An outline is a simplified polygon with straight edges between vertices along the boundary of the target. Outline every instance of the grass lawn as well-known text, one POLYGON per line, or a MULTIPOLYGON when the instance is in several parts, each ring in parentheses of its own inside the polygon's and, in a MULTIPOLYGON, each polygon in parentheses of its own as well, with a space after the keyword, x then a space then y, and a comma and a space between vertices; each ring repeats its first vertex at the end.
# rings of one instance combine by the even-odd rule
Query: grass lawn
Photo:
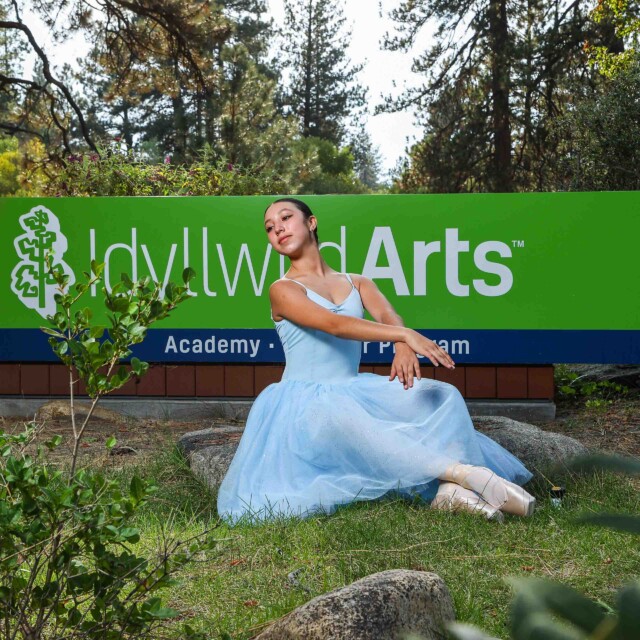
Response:
MULTIPOLYGON (((636 536, 573 522, 580 513, 604 511, 640 512, 639 482, 605 473, 584 477, 568 477, 564 507, 553 508, 540 485, 534 491, 539 498, 539 508, 529 520, 508 515, 504 526, 476 516, 436 512, 420 505, 399 501, 354 504, 331 516, 299 521, 283 520, 259 526, 218 527, 213 534, 220 539, 218 550, 206 561, 193 564, 166 596, 169 604, 182 612, 191 625, 205 632, 212 638, 249 639, 269 623, 313 597, 375 572, 397 568, 432 571, 442 576, 451 591, 458 620, 475 624, 496 637, 508 638, 508 615, 511 592, 505 577, 538 575, 563 582, 608 605, 613 605, 615 589, 640 574, 640 547, 636 536), (296 570, 296 581, 287 577, 296 570)), ((164 533, 180 536, 216 523, 215 498, 190 473, 175 453, 157 455, 153 463, 113 472, 125 483, 133 472, 156 481, 160 488, 153 501, 144 508, 137 523, 143 534, 142 544, 152 551, 164 533)))
MULTIPOLYGON (((538 508, 531 519, 508 516, 504 525, 488 522, 479 516, 435 512, 422 505, 396 501, 354 504, 331 516, 299 521, 278 521, 259 526, 218 527, 214 497, 192 474, 172 447, 181 433, 215 424, 130 421, 114 424, 98 420, 89 427, 81 453, 81 464, 98 468, 127 485, 133 472, 156 483, 160 489, 137 517, 144 550, 152 554, 165 535, 183 538, 213 526, 213 535, 220 540, 216 552, 191 565, 164 597, 166 603, 182 612, 182 619, 212 638, 249 639, 274 620, 314 597, 375 572, 397 568, 432 571, 443 577, 451 592, 458 620, 474 624, 496 637, 507 638, 511 593, 508 576, 542 576, 572 586, 606 606, 613 606, 616 589, 640 575, 640 546, 637 536, 575 523, 581 513, 608 511, 640 514, 640 480, 600 473, 592 476, 553 476, 554 482, 564 481, 568 494, 561 509, 550 506, 547 483, 530 489, 538 498, 538 508), (111 435, 137 451, 137 456, 105 457, 104 442, 111 435)), ((583 399, 559 402, 557 420, 540 427, 575 437, 592 448, 629 455, 640 456, 640 391, 591 407, 583 399)), ((60 433, 65 441, 50 462, 64 465, 69 459, 69 418, 47 418, 41 439, 60 433)), ((0 419, 0 427, 21 432, 22 425, 0 419)))

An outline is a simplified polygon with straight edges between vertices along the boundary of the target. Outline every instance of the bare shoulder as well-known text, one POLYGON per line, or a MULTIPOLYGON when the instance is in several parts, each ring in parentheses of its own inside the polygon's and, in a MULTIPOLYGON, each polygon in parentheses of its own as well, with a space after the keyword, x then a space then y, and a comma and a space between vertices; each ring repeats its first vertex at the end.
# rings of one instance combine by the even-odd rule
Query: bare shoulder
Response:
POLYGON ((284 279, 279 279, 272 283, 269 288, 269 296, 272 304, 287 298, 292 295, 294 296, 301 295, 306 297, 306 292, 303 287, 299 284, 290 280, 284 279))
POLYGON ((366 288, 373 288, 377 289, 377 287, 373 281, 369 278, 362 275, 361 274, 349 273, 354 284, 359 290, 363 287, 366 288))
POLYGON ((303 291, 303 287, 299 284, 290 280, 284 279, 280 279, 275 281, 270 285, 269 290, 270 297, 277 296, 281 295, 286 292, 295 292, 296 290, 303 291))

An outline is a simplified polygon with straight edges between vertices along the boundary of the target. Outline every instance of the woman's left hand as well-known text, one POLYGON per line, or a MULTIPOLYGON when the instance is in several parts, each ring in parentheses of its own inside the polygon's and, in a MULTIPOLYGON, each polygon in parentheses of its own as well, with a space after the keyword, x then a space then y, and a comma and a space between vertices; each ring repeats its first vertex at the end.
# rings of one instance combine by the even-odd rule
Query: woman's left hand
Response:
POLYGON ((395 345, 395 355, 391 367, 390 376, 389 380, 392 381, 397 376, 400 382, 404 384, 405 390, 413 386, 414 376, 421 380, 420 365, 415 352, 405 342, 397 342, 395 345))

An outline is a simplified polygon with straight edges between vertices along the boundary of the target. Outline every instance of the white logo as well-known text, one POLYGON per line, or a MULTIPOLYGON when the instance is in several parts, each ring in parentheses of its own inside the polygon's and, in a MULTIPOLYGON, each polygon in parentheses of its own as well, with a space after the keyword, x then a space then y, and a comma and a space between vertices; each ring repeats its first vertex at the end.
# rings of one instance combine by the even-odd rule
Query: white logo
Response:
POLYGON ((61 233, 59 219, 44 206, 36 206, 28 213, 21 216, 19 220, 22 227, 26 232, 15 239, 14 244, 17 253, 21 260, 11 272, 11 289, 28 308, 34 309, 44 318, 56 312, 56 303, 54 299, 56 284, 52 276, 48 273, 45 260, 47 253, 51 254, 53 270, 58 270, 69 276, 68 286, 75 284, 75 277, 71 267, 61 259, 68 248, 67 238, 61 233))

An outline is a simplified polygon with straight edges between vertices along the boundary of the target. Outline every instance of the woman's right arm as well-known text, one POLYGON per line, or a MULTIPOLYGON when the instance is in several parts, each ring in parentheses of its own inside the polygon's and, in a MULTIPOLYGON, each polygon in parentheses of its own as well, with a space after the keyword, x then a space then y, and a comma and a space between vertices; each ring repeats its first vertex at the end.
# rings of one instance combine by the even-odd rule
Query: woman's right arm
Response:
POLYGON ((298 284, 277 281, 271 285, 269 292, 273 315, 279 315, 296 324, 325 332, 341 338, 365 341, 404 342, 416 352, 429 358, 435 366, 442 364, 449 368, 453 368, 453 362, 447 353, 430 340, 413 330, 405 327, 385 324, 351 316, 336 314, 310 300, 298 284))

